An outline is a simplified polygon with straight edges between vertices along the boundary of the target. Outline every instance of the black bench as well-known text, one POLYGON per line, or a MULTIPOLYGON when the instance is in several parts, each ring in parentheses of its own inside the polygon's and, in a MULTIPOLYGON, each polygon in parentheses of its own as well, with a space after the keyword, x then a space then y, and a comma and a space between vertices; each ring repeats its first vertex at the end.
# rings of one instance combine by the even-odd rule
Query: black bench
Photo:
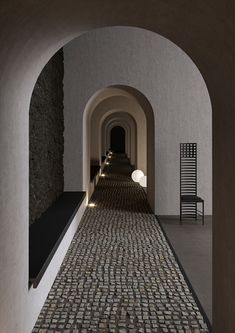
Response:
POLYGON ((85 197, 85 192, 64 192, 46 211, 44 214, 29 227, 29 282, 35 288, 37 287, 42 277, 69 227, 74 217, 85 197))

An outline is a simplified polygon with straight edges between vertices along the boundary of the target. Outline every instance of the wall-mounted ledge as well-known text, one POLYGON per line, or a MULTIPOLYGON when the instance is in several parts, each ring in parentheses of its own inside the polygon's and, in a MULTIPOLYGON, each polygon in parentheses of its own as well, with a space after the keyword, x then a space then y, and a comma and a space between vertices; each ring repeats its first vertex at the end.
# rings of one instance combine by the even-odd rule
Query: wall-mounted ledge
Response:
POLYGON ((55 253, 75 216, 85 197, 85 192, 64 192, 48 210, 34 223, 29 227, 29 280, 35 289, 36 288, 43 276, 55 253))

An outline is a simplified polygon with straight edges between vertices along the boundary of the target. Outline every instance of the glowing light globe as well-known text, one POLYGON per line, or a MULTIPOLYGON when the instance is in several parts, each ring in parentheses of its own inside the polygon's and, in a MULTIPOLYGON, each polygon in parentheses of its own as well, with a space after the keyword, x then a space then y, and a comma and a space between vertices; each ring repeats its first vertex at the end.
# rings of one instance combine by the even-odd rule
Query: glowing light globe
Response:
POLYGON ((147 176, 142 176, 139 180, 139 184, 143 187, 147 187, 147 176))
POLYGON ((139 182, 140 178, 144 176, 144 173, 140 170, 136 170, 132 172, 131 177, 134 182, 139 182))

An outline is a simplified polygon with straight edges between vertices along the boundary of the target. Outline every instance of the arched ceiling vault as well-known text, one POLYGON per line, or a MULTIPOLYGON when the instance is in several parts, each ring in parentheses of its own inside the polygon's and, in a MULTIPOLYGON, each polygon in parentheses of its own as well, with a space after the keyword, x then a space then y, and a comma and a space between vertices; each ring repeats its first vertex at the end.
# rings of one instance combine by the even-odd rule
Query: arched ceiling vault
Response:
POLYGON ((134 6, 132 1, 121 0, 117 2, 111 2, 107 0, 102 1, 102 6, 99 0, 93 0, 79 1, 71 0, 65 3, 61 0, 57 1, 50 1, 46 0, 35 3, 27 2, 23 0, 9 2, 5 0, 1 5, 1 40, 2 44, 1 53, 1 61, 6 75, 9 70, 5 65, 10 62, 13 67, 21 65, 21 69, 28 70, 34 75, 34 81, 42 68, 52 55, 62 46, 83 32, 99 27, 120 25, 127 26, 135 26, 156 32, 169 39, 179 46, 190 56, 200 69, 206 81, 210 86, 210 75, 214 82, 211 67, 216 66, 217 72, 222 74, 221 62, 224 62, 223 70, 229 75, 229 67, 232 63, 235 51, 234 42, 235 31, 234 18, 235 6, 233 1, 207 1, 187 2, 183 0, 170 1, 146 1, 136 0, 134 6), (218 45, 221 51, 218 52, 218 45))

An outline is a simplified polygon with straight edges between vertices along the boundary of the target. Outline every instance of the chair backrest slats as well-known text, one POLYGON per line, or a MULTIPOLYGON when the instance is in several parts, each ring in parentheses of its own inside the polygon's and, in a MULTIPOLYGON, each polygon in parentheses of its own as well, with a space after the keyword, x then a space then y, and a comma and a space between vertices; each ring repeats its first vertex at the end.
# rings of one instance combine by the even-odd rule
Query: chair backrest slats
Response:
POLYGON ((190 195, 197 196, 197 143, 180 143, 180 195, 190 195))

